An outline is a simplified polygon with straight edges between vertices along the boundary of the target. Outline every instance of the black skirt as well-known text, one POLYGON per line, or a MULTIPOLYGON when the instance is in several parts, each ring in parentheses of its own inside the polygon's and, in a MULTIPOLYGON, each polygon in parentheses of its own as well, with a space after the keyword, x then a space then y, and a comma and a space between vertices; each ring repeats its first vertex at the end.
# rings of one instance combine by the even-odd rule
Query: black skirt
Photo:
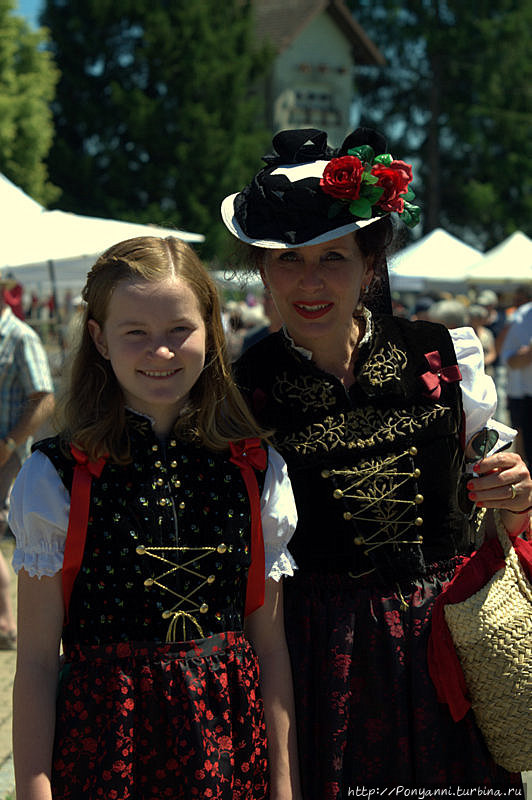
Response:
POLYGON ((377 586, 369 577, 355 579, 345 576, 298 573, 285 583, 285 620, 294 676, 302 784, 304 800, 342 800, 349 797, 363 797, 363 788, 396 790, 399 797, 403 789, 506 787, 522 787, 520 776, 510 774, 493 763, 471 711, 460 723, 454 723, 446 706, 439 703, 427 667, 427 646, 433 601, 455 572, 451 565, 406 588, 377 586))
POLYGON ((74 648, 67 654, 59 689, 52 781, 54 799, 151 800, 166 798, 174 800, 211 797, 226 800, 261 800, 268 795, 268 771, 263 706, 258 687, 258 664, 254 652, 242 633, 229 632, 194 641, 165 645, 121 643, 103 646, 74 648))

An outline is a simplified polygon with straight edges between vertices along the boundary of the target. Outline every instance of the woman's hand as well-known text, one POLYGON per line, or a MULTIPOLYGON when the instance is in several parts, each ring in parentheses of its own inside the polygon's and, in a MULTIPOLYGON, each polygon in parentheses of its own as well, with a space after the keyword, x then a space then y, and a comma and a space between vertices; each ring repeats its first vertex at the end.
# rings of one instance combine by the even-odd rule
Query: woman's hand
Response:
POLYGON ((502 451, 476 462, 473 469, 477 477, 468 481, 467 486, 469 499, 479 507, 488 508, 498 508, 502 510, 503 523, 509 532, 514 533, 525 529, 532 505, 532 479, 528 469, 520 456, 514 452, 502 451))

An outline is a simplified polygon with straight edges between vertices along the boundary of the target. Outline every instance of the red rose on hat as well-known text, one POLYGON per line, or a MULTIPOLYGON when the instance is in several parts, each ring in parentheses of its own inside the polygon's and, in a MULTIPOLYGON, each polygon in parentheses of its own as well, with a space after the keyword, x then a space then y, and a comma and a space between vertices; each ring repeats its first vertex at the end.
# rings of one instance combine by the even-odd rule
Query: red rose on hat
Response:
POLYGON ((377 186, 384 190, 382 195, 377 204, 379 208, 386 212, 395 212, 402 213, 404 209, 404 201, 401 195, 408 193, 408 185, 413 178, 411 165, 399 160, 393 160, 388 165, 381 163, 376 163, 371 170, 372 175, 378 178, 377 186))
POLYGON ((338 199, 351 200, 355 200, 359 197, 364 167, 359 158, 355 156, 346 155, 341 157, 332 159, 327 165, 320 180, 320 185, 324 192, 338 199))

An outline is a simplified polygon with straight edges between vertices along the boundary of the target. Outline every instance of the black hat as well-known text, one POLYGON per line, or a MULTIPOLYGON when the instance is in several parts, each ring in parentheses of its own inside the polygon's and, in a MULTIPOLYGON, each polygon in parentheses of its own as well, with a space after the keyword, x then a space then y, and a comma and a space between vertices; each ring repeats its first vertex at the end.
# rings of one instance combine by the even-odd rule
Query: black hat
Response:
POLYGON ((280 131, 273 139, 275 153, 263 156, 266 165, 242 191, 224 198, 221 208, 223 221, 232 234, 243 241, 264 248, 290 248, 327 242, 369 225, 392 211, 397 211, 407 224, 414 225, 419 219, 419 209, 408 202, 415 197, 409 187, 412 176, 411 166, 393 158, 386 150, 386 141, 382 135, 368 128, 359 128, 348 136, 337 151, 327 145, 327 132, 314 129, 280 131))

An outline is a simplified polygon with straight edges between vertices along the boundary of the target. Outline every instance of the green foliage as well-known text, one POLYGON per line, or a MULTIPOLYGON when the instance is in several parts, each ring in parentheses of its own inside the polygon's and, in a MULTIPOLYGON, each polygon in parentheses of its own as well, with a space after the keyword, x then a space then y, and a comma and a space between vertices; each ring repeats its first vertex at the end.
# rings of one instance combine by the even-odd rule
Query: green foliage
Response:
POLYGON ((58 197, 58 191, 48 180, 48 175, 44 160, 50 148, 53 136, 53 128, 50 106, 58 76, 50 55, 42 48, 46 41, 46 33, 42 30, 33 33, 22 19, 13 14, 15 0, 0 0, 0 171, 34 198, 45 205, 58 197))
POLYGON ((357 86, 361 99, 361 122, 383 129, 390 141, 389 150, 415 165, 415 188, 423 208, 425 233, 439 225, 478 246, 491 247, 517 229, 532 235, 532 154, 531 119, 532 55, 529 44, 532 21, 532 4, 527 0, 500 0, 496 3, 481 0, 414 0, 406 5, 398 0, 347 0, 355 16, 389 61, 384 70, 357 67, 357 86))
POLYGON ((180 0, 154 0, 149 4, 135 0, 47 0, 42 19, 52 32, 54 54, 62 73, 54 106, 57 137, 49 158, 51 175, 63 191, 61 206, 77 212, 161 224, 203 233, 207 238, 202 255, 220 254, 229 243, 218 212, 221 200, 248 180, 257 166, 257 154, 266 150, 270 136, 259 126, 264 117, 259 96, 251 92, 270 63, 267 52, 254 50, 249 5, 238 0, 187 2, 180 0))

